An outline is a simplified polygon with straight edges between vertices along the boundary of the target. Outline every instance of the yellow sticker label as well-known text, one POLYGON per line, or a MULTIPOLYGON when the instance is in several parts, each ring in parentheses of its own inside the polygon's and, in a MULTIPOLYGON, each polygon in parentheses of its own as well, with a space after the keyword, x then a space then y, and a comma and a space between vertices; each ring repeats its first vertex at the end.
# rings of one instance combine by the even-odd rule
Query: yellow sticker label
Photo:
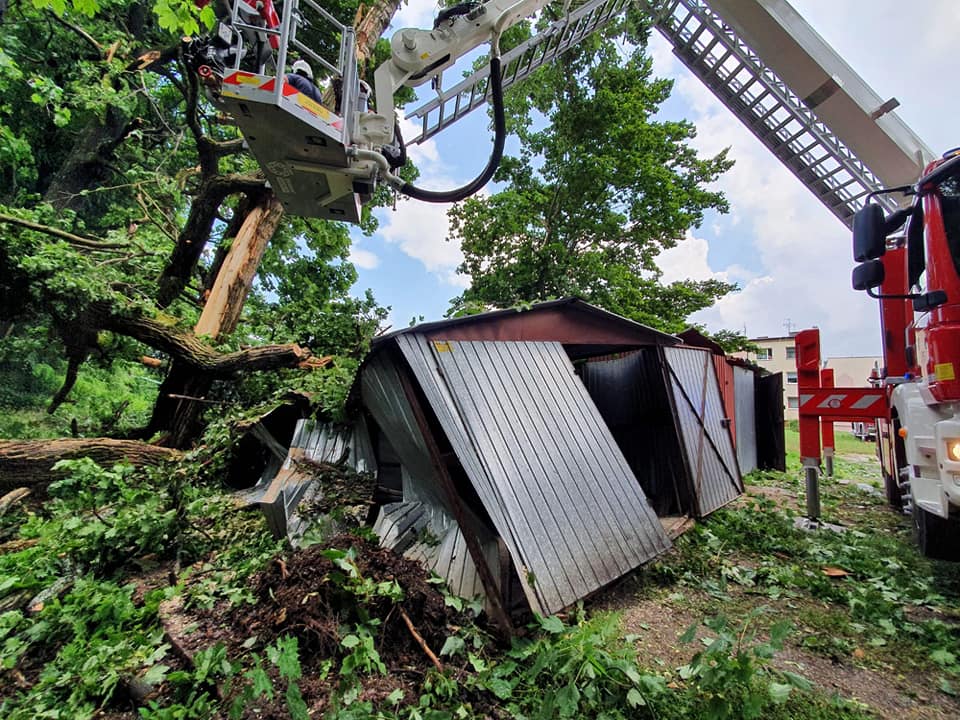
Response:
POLYGON ((436 352, 452 352, 453 348, 449 341, 434 341, 433 344, 436 352))
POLYGON ((257 75, 242 72, 238 71, 235 75, 233 79, 238 84, 255 85, 259 87, 265 78, 257 75))
POLYGON ((955 380, 955 372, 953 363, 942 363, 936 364, 934 369, 936 380, 943 381, 950 381, 955 380))
POLYGON ((298 93, 296 97, 297 101, 300 106, 318 116, 325 121, 329 123, 330 117, 330 112, 324 107, 302 93, 298 93))
POLYGON ((421 60, 425 60, 429 58, 430 57, 430 53, 422 53, 420 57, 421 60))

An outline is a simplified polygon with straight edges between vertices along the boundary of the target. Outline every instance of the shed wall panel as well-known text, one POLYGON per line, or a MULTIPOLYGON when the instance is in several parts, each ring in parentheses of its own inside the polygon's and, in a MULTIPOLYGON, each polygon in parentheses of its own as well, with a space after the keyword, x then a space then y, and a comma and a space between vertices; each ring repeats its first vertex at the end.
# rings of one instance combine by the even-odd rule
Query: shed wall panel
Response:
POLYGON ((559 343, 469 342, 413 341, 408 336, 399 340, 457 453, 463 452, 464 467, 514 560, 532 607, 542 613, 557 612, 669 548, 669 541, 624 458, 559 343))
POLYGON ((742 473, 749 473, 757 468, 757 445, 754 382, 754 372, 746 368, 733 366, 734 378, 737 434, 736 439, 737 458, 742 473))
POLYGON ((664 347, 662 351, 666 361, 665 369, 672 389, 674 405, 680 425, 687 462, 693 485, 692 489, 697 515, 703 517, 736 498, 744 489, 728 427, 725 422, 726 415, 713 362, 711 353, 697 348, 678 348, 664 347))
POLYGON ((689 480, 676 425, 661 367, 659 354, 654 350, 638 350, 619 357, 591 360, 580 365, 579 372, 588 391, 656 512, 660 516, 689 512, 689 480))

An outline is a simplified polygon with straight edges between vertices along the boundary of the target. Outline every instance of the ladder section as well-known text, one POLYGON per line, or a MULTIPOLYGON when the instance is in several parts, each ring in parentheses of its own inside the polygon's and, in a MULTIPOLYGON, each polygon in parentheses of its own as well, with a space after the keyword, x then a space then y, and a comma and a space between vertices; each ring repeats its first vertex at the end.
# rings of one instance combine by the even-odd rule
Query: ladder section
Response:
MULTIPOLYGON (((560 54, 579 43, 582 39, 604 26, 629 6, 634 0, 590 0, 552 24, 547 29, 502 55, 502 76, 503 89, 529 76, 536 69, 555 60, 560 54)), ((407 144, 415 144, 427 140, 489 100, 489 66, 486 66, 451 88, 440 92, 437 97, 407 114, 407 118, 416 118, 421 125, 417 137, 405 140, 407 144)))
MULTIPOLYGON (((836 217, 850 228, 854 213, 862 206, 868 193, 883 188, 885 184, 835 132, 817 117, 812 109, 841 89, 830 73, 818 90, 802 98, 776 73, 712 7, 719 3, 702 0, 669 0, 660 6, 655 26, 673 45, 675 54, 836 217)), ((733 13, 753 12, 769 21, 764 0, 739 0, 719 5, 731 5, 733 13)), ((900 182, 914 182, 922 169, 922 157, 908 161, 913 176, 900 182)), ((889 210, 896 208, 896 202, 891 196, 881 196, 877 199, 889 210)), ((788 41, 794 39, 790 29, 777 25, 788 41)), ((812 29, 801 20, 802 26, 814 36, 812 29)))

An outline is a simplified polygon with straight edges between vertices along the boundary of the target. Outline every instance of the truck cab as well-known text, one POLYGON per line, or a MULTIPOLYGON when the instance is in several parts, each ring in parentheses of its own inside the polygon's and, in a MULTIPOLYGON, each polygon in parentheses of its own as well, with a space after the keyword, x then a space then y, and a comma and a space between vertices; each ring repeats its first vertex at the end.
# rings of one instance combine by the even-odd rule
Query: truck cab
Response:
POLYGON ((960 560, 960 151, 952 151, 929 165, 915 186, 898 188, 911 202, 887 217, 877 204, 869 204, 856 214, 854 225, 854 256, 860 263, 853 272, 854 289, 865 290, 880 301, 883 325, 885 366, 881 381, 888 390, 891 411, 878 436, 879 454, 883 465, 889 500, 912 514, 922 552, 928 556, 960 560))

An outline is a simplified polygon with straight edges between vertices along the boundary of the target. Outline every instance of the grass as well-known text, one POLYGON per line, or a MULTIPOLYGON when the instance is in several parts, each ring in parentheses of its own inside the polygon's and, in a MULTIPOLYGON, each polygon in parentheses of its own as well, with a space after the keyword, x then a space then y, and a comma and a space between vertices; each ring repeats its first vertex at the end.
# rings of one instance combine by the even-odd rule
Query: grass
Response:
MULTIPOLYGON (((834 478, 820 481, 824 520, 846 526, 846 532, 802 531, 793 525, 803 506, 803 478, 795 454, 786 473, 757 473, 748 479, 748 494, 733 505, 719 511, 677 541, 677 552, 653 571, 665 585, 660 595, 682 600, 681 607, 696 614, 717 613, 741 622, 760 606, 769 609, 757 622, 768 627, 774 618, 789 618, 794 628, 787 645, 843 666, 876 672, 877 682, 899 683, 898 678, 920 678, 916 687, 906 687, 904 693, 940 699, 933 702, 949 703, 960 682, 960 569, 955 565, 930 561, 920 556, 914 546, 909 519, 889 509, 878 492, 879 464, 867 459, 873 446, 837 434, 838 454, 834 478)), ((787 448, 797 449, 797 432, 787 429, 787 448)))
MULTIPOLYGON (((652 616, 681 626, 654 649, 621 629, 621 613, 576 609, 563 618, 539 618, 509 647, 498 646, 469 622, 457 628, 439 651, 448 669, 441 675, 427 666, 410 675, 404 691, 379 701, 359 694, 359 678, 383 674, 376 643, 379 619, 349 630, 356 639, 326 717, 391 720, 477 718, 493 715, 532 718, 564 717, 813 720, 865 720, 888 710, 873 694, 943 709, 940 717, 956 716, 959 707, 951 697, 960 686, 960 574, 956 566, 926 561, 913 548, 908 520, 885 507, 883 499, 860 486, 876 486, 877 465, 867 460, 870 446, 848 438, 857 452, 838 456, 836 477, 821 484, 825 519, 846 525, 846 533, 801 531, 793 524, 803 504, 803 480, 796 461, 786 473, 764 472, 748 477, 749 494, 709 517, 677 541, 675 551, 629 578, 625 614, 640 603, 656 609, 652 616), (832 673, 860 673, 871 684, 836 695, 832 673), (851 696, 875 703, 866 708, 851 696)), ((15 508, 0 521, 3 538, 34 543, 0 556, 0 603, 17 595, 32 596, 69 574, 74 585, 35 615, 18 610, 0 613, 0 683, 15 682, 0 694, 0 716, 27 718, 45 714, 85 718, 129 706, 130 678, 147 678, 158 689, 140 715, 152 719, 227 717, 230 701, 284 692, 291 716, 307 717, 299 691, 301 657, 294 638, 281 638, 262 655, 227 656, 221 644, 201 650, 190 669, 174 661, 157 616, 160 599, 180 593, 188 608, 247 607, 256 601, 244 579, 281 549, 266 534, 262 517, 237 514, 216 489, 192 482, 187 466, 153 478, 127 469, 107 470, 77 460, 70 476, 51 487, 51 499, 42 508, 15 508), (140 565, 147 561, 181 569, 171 587, 155 587, 139 597, 133 589, 144 582, 140 565), (220 698, 218 688, 232 682, 236 690, 232 700, 220 698)))

